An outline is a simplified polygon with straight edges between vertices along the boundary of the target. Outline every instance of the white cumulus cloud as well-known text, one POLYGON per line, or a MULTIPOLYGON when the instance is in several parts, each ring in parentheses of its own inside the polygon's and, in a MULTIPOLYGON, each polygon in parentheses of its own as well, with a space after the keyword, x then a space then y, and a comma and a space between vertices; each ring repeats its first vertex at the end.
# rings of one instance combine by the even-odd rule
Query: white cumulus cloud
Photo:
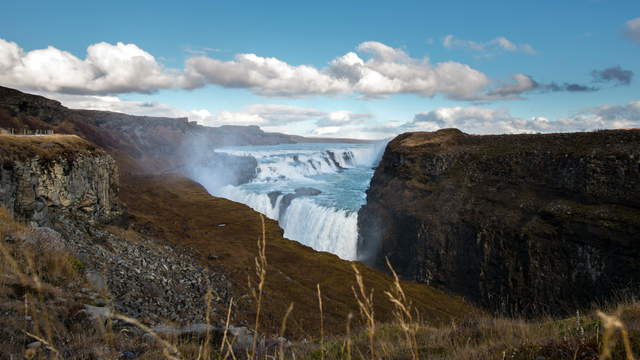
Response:
POLYGON ((349 88, 346 81, 332 77, 311 66, 304 65, 294 66, 275 58, 267 58, 252 54, 238 54, 233 61, 222 61, 208 57, 194 57, 187 60, 185 72, 185 87, 192 88, 202 87, 207 84, 214 84, 232 88, 246 88, 257 94, 265 96, 276 96, 293 97, 309 95, 324 95, 348 92, 349 88))
POLYGON ((369 97, 376 97, 404 93, 412 93, 428 97, 440 94, 453 98, 469 100, 479 98, 481 91, 491 82, 486 75, 466 65, 455 62, 445 62, 433 65, 426 59, 413 59, 402 50, 390 47, 380 42, 370 41, 361 43, 356 50, 368 58, 364 59, 354 51, 333 59, 327 68, 321 69, 306 65, 291 65, 279 59, 261 57, 255 54, 238 54, 233 61, 222 61, 207 57, 196 57, 188 59, 186 65, 184 86, 192 88, 213 84, 233 88, 246 88, 259 95, 293 97, 313 95, 360 94, 369 97))
POLYGON ((0 39, 0 83, 22 89, 79 94, 111 94, 131 92, 149 93, 159 89, 173 87, 175 83, 175 76, 157 62, 153 56, 133 44, 116 43, 115 45, 103 42, 91 45, 87 49, 87 55, 83 60, 69 53, 50 46, 45 49, 25 51, 15 43, 0 39))
POLYGON ((411 58, 402 49, 395 49, 378 42, 368 41, 357 46, 359 51, 370 56, 366 61, 355 53, 349 53, 333 60, 330 64, 328 71, 336 77, 348 80, 354 92, 372 97, 403 93, 411 93, 429 97, 439 94, 443 94, 453 99, 474 100, 482 96, 481 92, 490 82, 489 78, 484 74, 464 64, 453 62, 444 62, 432 65, 427 58, 419 59, 411 58))

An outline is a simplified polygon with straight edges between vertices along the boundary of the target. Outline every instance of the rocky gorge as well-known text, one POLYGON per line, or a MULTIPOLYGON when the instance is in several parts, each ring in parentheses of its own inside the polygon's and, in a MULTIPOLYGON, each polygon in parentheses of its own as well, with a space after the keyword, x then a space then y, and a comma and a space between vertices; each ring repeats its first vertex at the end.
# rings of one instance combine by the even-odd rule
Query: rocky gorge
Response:
POLYGON ((405 133, 389 143, 367 193, 367 203, 359 212, 359 255, 378 269, 386 269, 386 257, 402 276, 461 295, 489 309, 505 313, 530 315, 571 313, 592 303, 636 293, 640 282, 638 267, 640 222, 640 130, 617 130, 567 134, 473 136, 453 128, 430 133, 405 133))
MULTIPOLYGON (((247 328, 256 317, 255 299, 252 295, 258 238, 267 237, 268 277, 264 291, 268 296, 260 323, 262 341, 279 338, 282 320, 293 302, 292 321, 284 334, 289 339, 307 339, 316 336, 321 330, 317 286, 322 287, 325 310, 322 324, 334 334, 341 334, 358 307, 352 288, 355 283, 352 263, 288 240, 276 222, 267 218, 262 225, 259 214, 244 205, 212 196, 199 184, 181 175, 187 169, 182 151, 196 140, 213 147, 234 136, 240 144, 300 141, 285 134, 268 134, 255 127, 204 128, 180 119, 140 117, 108 112, 68 109, 56 101, 0 87, 0 127, 55 130, 56 135, 42 136, 0 135, 0 204, 9 215, 0 218, 0 244, 16 252, 29 248, 38 256, 55 255, 57 264, 80 274, 81 280, 62 279, 45 298, 44 307, 32 311, 48 311, 60 319, 62 327, 76 328, 98 337, 105 320, 113 321, 116 330, 143 336, 140 328, 111 318, 116 313, 131 317, 161 332, 175 333, 218 332, 227 321, 227 311, 231 309, 229 320, 238 336, 251 336, 247 328), (97 324, 76 321, 78 313, 88 314, 97 320, 97 324)), ((444 323, 477 310, 461 299, 423 285, 409 282, 402 285, 415 306, 434 323, 444 323)), ((20 274, 5 273, 0 282, 1 335, 18 347, 28 340, 21 330, 21 307, 28 292, 20 274)), ((237 166, 239 176, 229 179, 230 183, 248 181, 255 175, 255 159, 209 153, 197 159, 202 166, 237 166)), ((357 265, 368 288, 387 289, 394 287, 393 278, 362 265, 357 265)), ((394 317, 394 307, 379 290, 375 295, 375 311, 381 322, 394 317)), ((52 340, 67 345, 73 337, 61 336, 52 340)), ((300 189, 306 193, 318 193, 313 189, 300 189)))

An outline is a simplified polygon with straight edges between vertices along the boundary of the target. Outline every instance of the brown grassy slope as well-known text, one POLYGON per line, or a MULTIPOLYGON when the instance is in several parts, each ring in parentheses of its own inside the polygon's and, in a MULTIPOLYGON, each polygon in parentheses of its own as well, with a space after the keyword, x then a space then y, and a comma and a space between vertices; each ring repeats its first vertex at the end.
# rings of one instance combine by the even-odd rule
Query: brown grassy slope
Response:
MULTIPOLYGON (((247 293, 247 276, 254 278, 254 259, 257 254, 257 240, 262 232, 258 213, 245 206, 225 199, 211 197, 199 184, 182 177, 170 176, 145 176, 123 177, 121 184, 121 196, 134 218, 135 226, 147 226, 157 236, 193 250, 194 261, 214 267, 222 266, 233 280, 240 296, 247 293)), ((273 332, 278 329, 287 307, 293 301, 295 308, 290 318, 289 329, 300 337, 317 334, 320 322, 316 293, 316 284, 320 284, 324 296, 325 324, 328 333, 340 333, 344 331, 349 311, 357 316, 358 312, 351 287, 355 284, 351 263, 328 253, 317 252, 296 242, 285 239, 282 231, 275 221, 266 219, 268 269, 264 309, 264 325, 273 332)), ((407 282, 402 285, 425 320, 435 323, 448 322, 453 319, 467 316, 475 310, 461 300, 420 284, 407 282)), ((390 320, 391 304, 382 294, 392 286, 392 280, 387 276, 358 263, 368 288, 375 288, 376 316, 381 320, 390 320)), ((253 317, 253 305, 241 307, 241 316, 250 321, 253 317)))
POLYGON ((81 152, 90 152, 101 151, 93 144, 75 135, 60 135, 60 134, 48 136, 20 136, 0 134, 0 159, 7 161, 30 159, 37 156, 41 159, 51 159, 61 154, 65 154, 81 152))

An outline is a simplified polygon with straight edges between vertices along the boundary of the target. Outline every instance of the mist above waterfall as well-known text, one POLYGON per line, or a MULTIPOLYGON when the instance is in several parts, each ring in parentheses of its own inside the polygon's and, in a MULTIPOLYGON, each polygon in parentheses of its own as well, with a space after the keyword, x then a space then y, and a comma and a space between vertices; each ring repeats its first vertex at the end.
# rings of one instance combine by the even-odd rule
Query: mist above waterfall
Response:
POLYGON ((216 152, 210 144, 205 136, 192 135, 188 140, 184 142, 181 148, 181 154, 183 159, 186 175, 196 180, 200 183, 212 194, 217 193, 220 188, 224 186, 231 185, 235 186, 252 181, 256 176, 257 163, 256 159, 250 156, 236 156, 221 152, 216 152))

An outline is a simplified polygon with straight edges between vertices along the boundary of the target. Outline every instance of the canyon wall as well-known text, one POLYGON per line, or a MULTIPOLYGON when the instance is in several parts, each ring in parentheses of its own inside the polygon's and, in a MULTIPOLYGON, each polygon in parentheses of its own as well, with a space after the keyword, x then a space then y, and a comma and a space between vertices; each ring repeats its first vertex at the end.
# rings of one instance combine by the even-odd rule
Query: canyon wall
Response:
POLYGON ((110 155, 84 140, 72 135, 34 136, 18 136, 0 135, 0 205, 6 208, 16 219, 40 226, 51 226, 51 222, 63 215, 67 215, 90 222, 108 222, 121 212, 118 197, 118 171, 115 161, 110 155))
POLYGON ((384 270, 386 257, 403 277, 439 287, 464 296, 492 310, 515 314, 561 313, 618 295, 637 291, 640 278, 640 130, 601 131, 588 133, 530 135, 471 136, 452 128, 431 133, 409 133, 398 136, 388 146, 367 193, 367 204, 359 211, 359 258, 384 270))

